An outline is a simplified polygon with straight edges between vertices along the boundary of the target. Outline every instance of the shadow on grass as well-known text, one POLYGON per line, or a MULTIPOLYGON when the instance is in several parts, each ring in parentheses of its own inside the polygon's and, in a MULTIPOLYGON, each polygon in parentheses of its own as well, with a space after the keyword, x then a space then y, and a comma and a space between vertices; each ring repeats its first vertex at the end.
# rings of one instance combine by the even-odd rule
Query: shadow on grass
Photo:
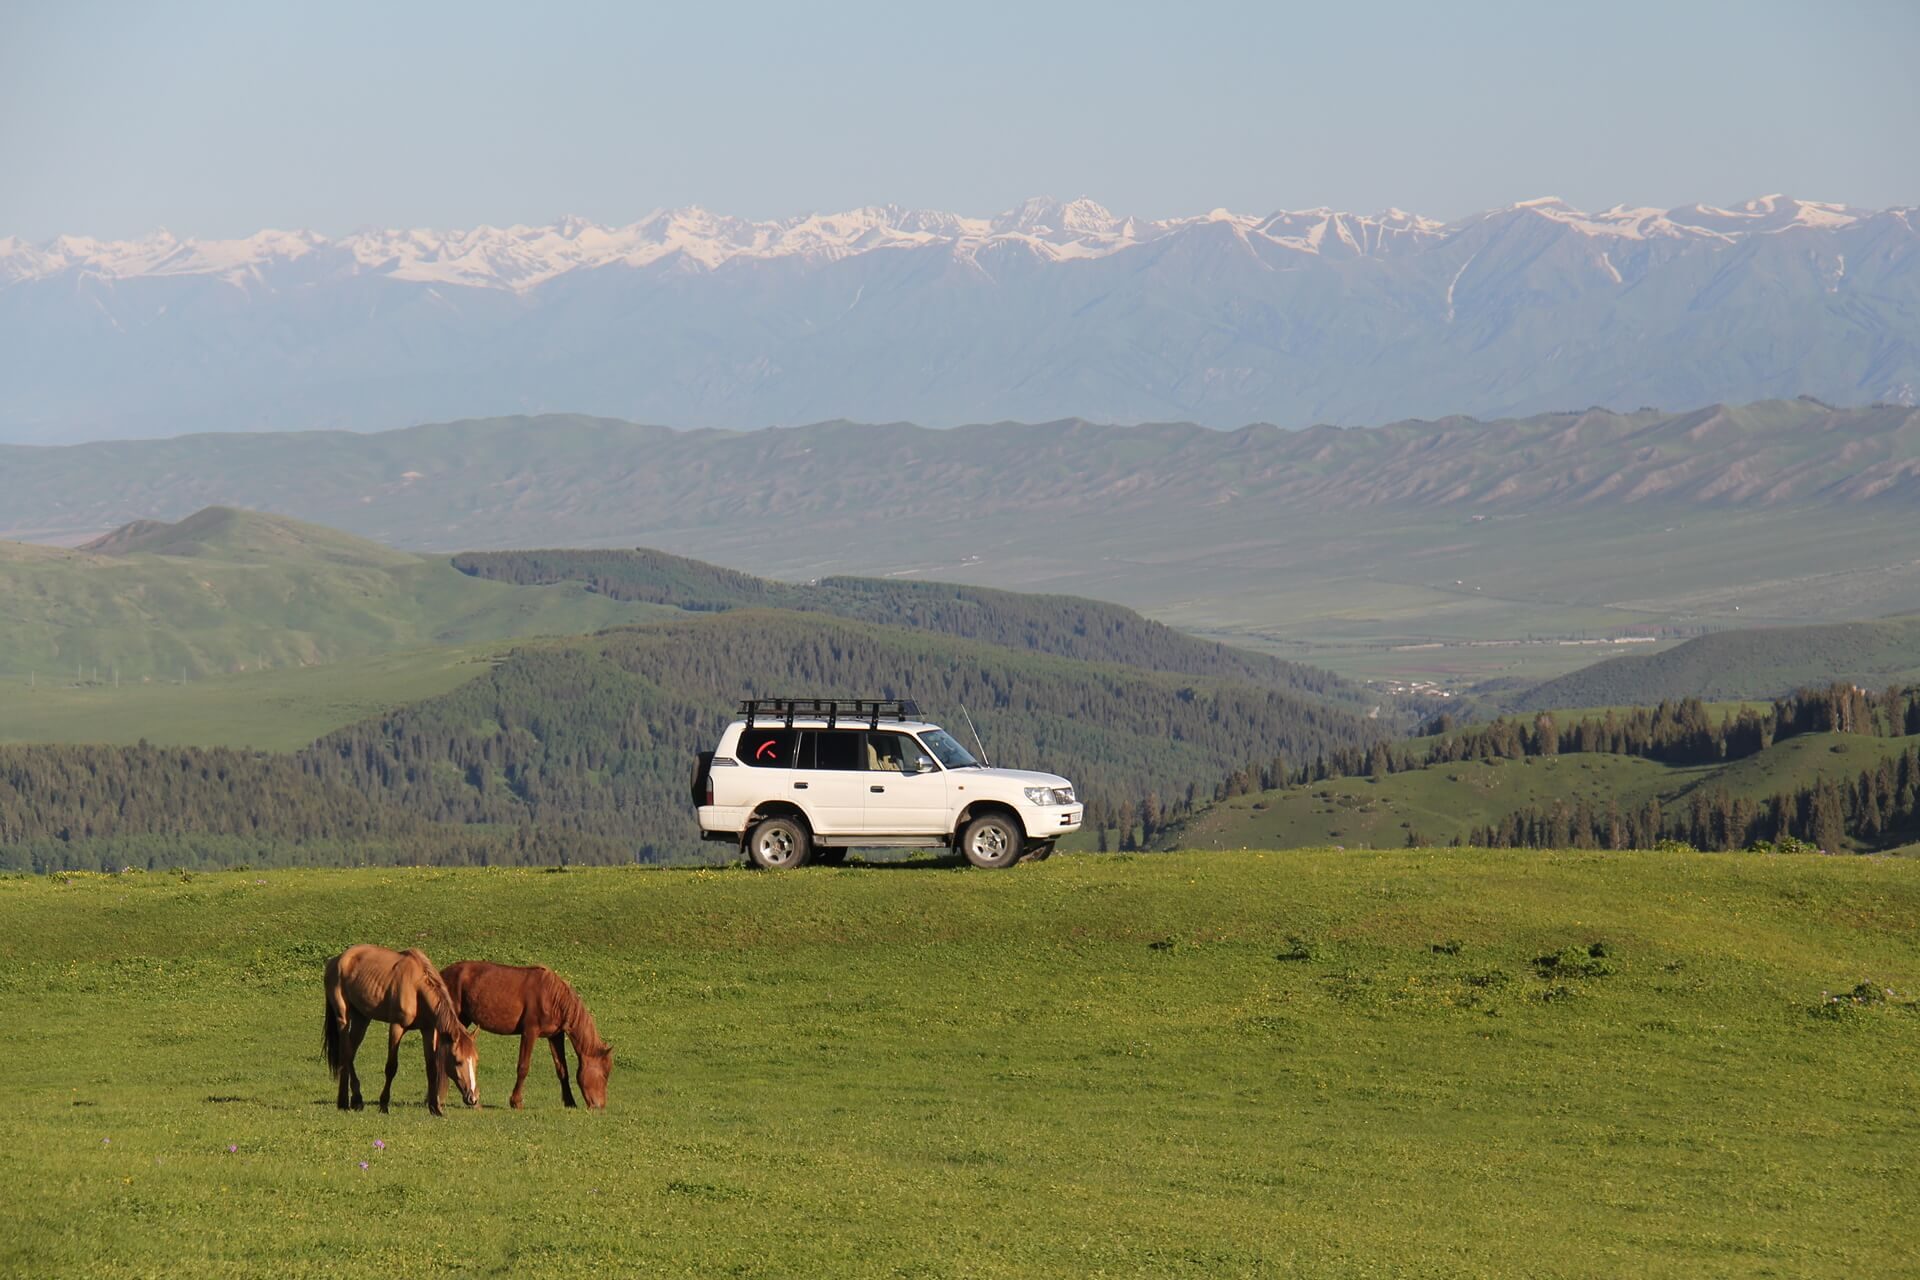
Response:
POLYGON ((850 858, 844 865, 845 869, 882 871, 922 871, 951 870, 969 865, 964 855, 955 853, 930 856, 916 856, 895 860, 871 860, 860 858, 850 858))

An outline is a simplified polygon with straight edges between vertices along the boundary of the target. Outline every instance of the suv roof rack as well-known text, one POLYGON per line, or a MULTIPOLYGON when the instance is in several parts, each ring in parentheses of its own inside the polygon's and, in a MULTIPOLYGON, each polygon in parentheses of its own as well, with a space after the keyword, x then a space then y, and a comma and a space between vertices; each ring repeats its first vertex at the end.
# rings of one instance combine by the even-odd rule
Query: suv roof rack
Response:
POLYGON ((829 728, 837 727, 843 717, 850 721, 864 721, 869 728, 877 728, 881 719, 907 720, 919 717, 917 702, 911 699, 770 698, 755 698, 741 700, 740 710, 750 729, 760 722, 784 721, 784 727, 791 728, 796 717, 825 719, 829 728))

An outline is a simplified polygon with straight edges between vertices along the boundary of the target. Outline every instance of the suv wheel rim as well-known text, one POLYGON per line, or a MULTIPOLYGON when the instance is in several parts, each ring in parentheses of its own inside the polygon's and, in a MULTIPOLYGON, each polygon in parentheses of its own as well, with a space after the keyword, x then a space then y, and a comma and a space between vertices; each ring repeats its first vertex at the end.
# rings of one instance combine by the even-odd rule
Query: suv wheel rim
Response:
POLYGON ((1009 846, 1008 836, 1004 829, 996 825, 984 825, 975 832, 972 843, 973 851, 976 856, 985 859, 995 859, 1004 856, 1009 846))
POLYGON ((791 833, 782 829, 775 829, 762 835, 759 845, 759 851, 766 862, 783 864, 791 860, 794 852, 794 841, 791 833))

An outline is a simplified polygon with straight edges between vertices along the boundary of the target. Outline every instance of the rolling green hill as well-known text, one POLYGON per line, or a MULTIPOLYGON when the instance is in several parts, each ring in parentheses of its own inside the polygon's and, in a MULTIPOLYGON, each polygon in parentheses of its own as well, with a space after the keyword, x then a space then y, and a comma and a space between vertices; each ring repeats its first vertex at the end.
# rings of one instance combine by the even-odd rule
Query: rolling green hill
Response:
MULTIPOLYGON (((1661 834, 1659 822, 1690 821, 1725 795, 1742 815, 1734 821, 1765 825, 1757 809, 1781 797, 1799 800, 1826 784, 1849 791, 1863 773, 1897 765, 1920 748, 1920 735, 1892 736, 1813 731, 1780 741, 1742 758, 1711 763, 1670 764, 1640 756, 1597 751, 1450 760, 1375 776, 1345 776, 1228 796, 1171 825, 1154 841, 1158 847, 1202 849, 1292 848, 1332 844, 1373 849, 1414 843, 1468 843, 1516 812, 1602 815, 1616 815, 1624 838, 1635 847, 1650 847, 1661 834)), ((1919 838, 1912 815, 1866 839, 1856 832, 1836 844, 1872 848, 1919 838)))
POLYGON ((1877 689, 1920 679, 1920 616, 1874 621, 1716 632, 1659 653, 1615 657, 1501 699, 1509 710, 1541 710, 1607 705, 1645 705, 1691 697, 1709 700, 1772 698, 1802 687, 1841 682, 1877 689))
POLYGON ((1057 858, 1007 874, 864 868, 790 873, 387 869, 0 878, 0 998, 32 1050, 14 1056, 0 1126, 0 1273, 25 1276, 571 1276, 1268 1277, 1797 1277, 1842 1280, 1911 1272, 1920 1096, 1913 1060, 1920 978, 1920 862, 1903 859, 1425 850, 1057 858), (342 1115, 316 1047, 323 962, 362 941, 424 947, 433 959, 549 964, 573 983, 617 1053, 604 1113, 564 1110, 543 1053, 518 1111, 508 1109, 516 1042, 480 1036, 481 1110, 428 1116, 417 1036, 405 1042, 391 1115, 374 1109, 384 1042, 377 1027, 358 1055, 370 1108, 342 1115))
POLYGON ((1920 411, 1895 405, 1840 409, 1787 399, 1674 413, 1584 411, 1497 422, 1452 418, 1374 428, 1216 431, 1189 425, 995 424, 945 430, 835 422, 766 432, 679 431, 569 415, 463 421, 374 434, 210 435, 53 449, 0 448, 0 532, 33 539, 96 533, 135 518, 177 518, 213 501, 275 511, 410 548, 475 549, 564 543, 655 547, 792 581, 851 574, 948 580, 1117 601, 1171 625, 1354 675, 1428 679, 1459 688, 1496 675, 1538 680, 1591 657, 1557 641, 1879 617, 1920 609, 1920 525, 1910 519, 1920 411))
POLYGON ((1356 710, 1372 710, 1379 702, 1328 671, 1181 633, 1122 606, 1071 596, 1009 592, 943 582, 833 577, 802 584, 773 581, 652 550, 584 551, 468 552, 453 557, 454 567, 479 577, 531 586, 576 582, 613 599, 665 604, 692 611, 768 608, 821 613, 1094 662, 1120 663, 1163 673, 1234 679, 1322 697, 1356 710))
POLYGON ((586 632, 613 625, 743 608, 776 608, 829 614, 1059 656, 1264 685, 1363 714, 1380 702, 1324 670, 1188 636, 1121 607, 1072 597, 1034 596, 938 583, 843 579, 808 585, 781 583, 654 551, 476 553, 445 560, 400 552, 316 525, 213 507, 176 524, 136 522, 75 551, 0 542, 0 642, 0 677, 16 686, 0 704, 0 741, 157 742, 289 749, 361 717, 448 690, 450 680, 518 636, 586 632))
POLYGON ((1411 837, 1445 845, 1518 809, 1584 800, 1604 808, 1609 799, 1635 810, 1654 797, 1675 797, 1713 772, 1703 768, 1676 768, 1634 757, 1580 753, 1545 759, 1492 759, 1431 766, 1380 778, 1348 777, 1230 797, 1203 810, 1162 837, 1161 844, 1184 849, 1251 849, 1344 846, 1350 848, 1398 848, 1411 837))
POLYGON ((442 558, 414 556, 337 532, 280 517, 212 507, 175 524, 136 523, 74 551, 0 543, 0 675, 58 684, 107 685, 203 678, 212 675, 327 664, 434 645, 458 646, 538 634, 572 634, 673 613, 657 606, 611 600, 570 584, 529 588, 482 581, 456 571, 442 558))

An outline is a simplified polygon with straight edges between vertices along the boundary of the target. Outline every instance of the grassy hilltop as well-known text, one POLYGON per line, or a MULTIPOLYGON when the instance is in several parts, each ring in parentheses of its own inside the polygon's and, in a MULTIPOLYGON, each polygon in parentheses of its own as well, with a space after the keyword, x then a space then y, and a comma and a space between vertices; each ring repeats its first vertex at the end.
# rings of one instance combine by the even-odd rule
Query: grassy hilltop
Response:
POLYGON ((433 646, 461 646, 539 634, 571 634, 674 614, 656 605, 609 600, 573 584, 525 587, 485 581, 458 572, 442 557, 415 556, 329 529, 279 517, 215 506, 171 525, 143 520, 73 551, 0 542, 0 677, 61 687, 94 688, 329 664, 433 646))
MULTIPOLYGON (((334 871, 0 879, 0 992, 25 1034, 0 1131, 1 1271, 32 1275, 433 1275, 466 1274, 1572 1276, 1893 1275, 1911 1264, 1920 1094, 1912 1068, 1920 962, 1920 863, 1905 860, 1410 851, 1062 858, 1002 876, 934 869, 747 872, 334 871), (483 1111, 426 1116, 417 1047, 404 1053, 394 1115, 336 1113, 317 1049, 323 958, 359 939, 426 947, 441 964, 471 956, 554 965, 576 983, 618 1051, 608 1112, 563 1112, 545 1062, 536 1060, 524 1113, 507 1111, 513 1043, 482 1039, 483 1111), (1824 1000, 1864 982, 1893 999, 1824 1000)), ((377 1078, 381 1053, 371 1035, 361 1063, 377 1078)))

